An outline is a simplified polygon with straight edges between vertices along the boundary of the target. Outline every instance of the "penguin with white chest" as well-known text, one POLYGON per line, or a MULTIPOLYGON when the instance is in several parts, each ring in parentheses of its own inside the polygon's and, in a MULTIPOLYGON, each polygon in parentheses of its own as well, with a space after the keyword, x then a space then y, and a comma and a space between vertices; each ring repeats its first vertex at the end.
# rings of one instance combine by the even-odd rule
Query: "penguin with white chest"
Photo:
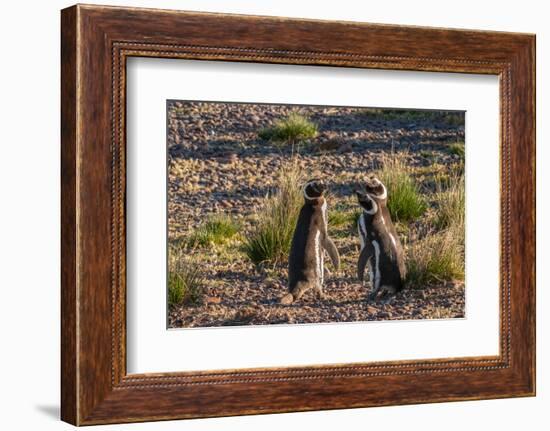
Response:
POLYGON ((361 252, 358 260, 357 271, 358 279, 363 282, 365 269, 367 265, 372 288, 369 299, 374 300, 378 298, 388 298, 402 289, 406 275, 406 271, 403 248, 391 219, 387 204, 387 189, 378 178, 371 176, 366 181, 365 190, 356 191, 358 201, 363 210, 358 221, 358 228, 361 245, 361 252))
POLYGON ((305 201, 299 215, 293 237, 289 256, 288 275, 288 281, 289 293, 282 297, 280 301, 283 304, 289 304, 301 298, 309 289, 315 289, 320 298, 324 298, 323 288, 324 274, 324 255, 325 249, 337 271, 340 263, 338 250, 328 235, 327 228, 327 202, 323 195, 327 188, 320 180, 311 180, 304 185, 303 192, 305 201))

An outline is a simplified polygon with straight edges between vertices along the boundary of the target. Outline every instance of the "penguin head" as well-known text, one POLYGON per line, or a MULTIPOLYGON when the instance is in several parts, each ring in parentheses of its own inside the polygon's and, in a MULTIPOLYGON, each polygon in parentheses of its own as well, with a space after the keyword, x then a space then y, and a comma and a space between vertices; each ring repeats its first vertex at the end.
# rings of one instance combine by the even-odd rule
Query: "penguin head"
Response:
POLYGON ((303 189, 303 193, 306 200, 315 200, 322 197, 324 193, 327 189, 326 185, 320 180, 316 179, 312 179, 305 183, 303 189))
POLYGON ((365 185, 366 193, 379 202, 387 199, 387 190, 385 186, 374 174, 370 174, 365 181, 365 185))
POLYGON ((374 199, 367 193, 361 190, 356 190, 355 192, 357 196, 359 204, 366 213, 370 215, 375 215, 378 211, 378 205, 374 199))

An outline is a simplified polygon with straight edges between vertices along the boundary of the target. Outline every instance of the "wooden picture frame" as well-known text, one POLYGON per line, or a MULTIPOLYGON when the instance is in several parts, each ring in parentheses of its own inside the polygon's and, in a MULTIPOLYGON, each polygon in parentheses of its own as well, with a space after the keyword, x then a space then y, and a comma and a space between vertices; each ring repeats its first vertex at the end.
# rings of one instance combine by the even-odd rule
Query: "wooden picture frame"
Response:
POLYGON ((79 5, 62 10, 61 42, 62 170, 62 235, 61 416, 64 421, 80 425, 405 404, 527 396, 535 395, 535 35, 355 23, 79 5), (492 357, 469 357, 320 366, 128 375, 126 371, 125 272, 125 64, 131 56, 355 67, 381 69, 492 74, 500 77, 501 196, 500 305, 500 355, 492 357))

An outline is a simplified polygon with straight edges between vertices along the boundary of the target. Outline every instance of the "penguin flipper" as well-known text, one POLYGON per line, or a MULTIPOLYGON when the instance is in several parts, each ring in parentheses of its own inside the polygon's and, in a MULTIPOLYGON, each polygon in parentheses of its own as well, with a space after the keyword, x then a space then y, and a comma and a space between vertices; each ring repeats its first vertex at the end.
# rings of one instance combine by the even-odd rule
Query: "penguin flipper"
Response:
POLYGON ((336 270, 338 270, 340 265, 340 258, 339 253, 335 245, 331 239, 327 236, 325 236, 323 243, 323 247, 328 253, 331 259, 333 265, 336 270))
POLYGON ((363 281, 364 277, 365 266, 372 255, 372 249, 369 245, 365 245, 365 246, 361 251, 358 261, 357 268, 357 274, 359 281, 363 281))

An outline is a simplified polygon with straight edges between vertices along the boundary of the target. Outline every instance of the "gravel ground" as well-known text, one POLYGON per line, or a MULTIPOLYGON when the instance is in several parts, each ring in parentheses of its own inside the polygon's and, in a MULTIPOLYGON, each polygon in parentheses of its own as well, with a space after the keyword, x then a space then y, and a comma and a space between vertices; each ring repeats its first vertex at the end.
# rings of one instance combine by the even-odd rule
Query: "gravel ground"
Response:
POLYGON ((366 301, 370 286, 360 284, 355 278, 355 267, 359 249, 359 242, 353 226, 341 226, 329 231, 342 256, 342 270, 327 276, 325 284, 326 299, 320 300, 310 293, 297 303, 289 306, 279 305, 277 301, 286 291, 286 263, 270 268, 255 268, 239 250, 241 239, 252 229, 256 215, 267 193, 274 190, 277 170, 291 155, 291 150, 258 139, 258 131, 292 112, 300 112, 319 125, 319 135, 299 148, 298 162, 309 175, 324 178, 328 183, 331 194, 329 209, 353 204, 349 197, 357 181, 369 171, 379 167, 381 157, 393 150, 407 150, 412 154, 411 163, 427 172, 434 168, 445 170, 458 162, 460 158, 449 151, 449 144, 464 140, 464 126, 443 113, 429 116, 417 115, 387 115, 355 108, 312 107, 186 102, 170 102, 168 108, 168 148, 169 158, 168 211, 169 241, 174 242, 185 237, 211 214, 228 213, 241 223, 241 232, 226 244, 188 251, 187 258, 200 263, 204 273, 204 298, 199 305, 180 305, 169 309, 169 327, 193 327, 285 323, 343 322, 354 321, 453 318, 464 317, 464 283, 450 282, 418 289, 405 289, 387 304, 366 301))

